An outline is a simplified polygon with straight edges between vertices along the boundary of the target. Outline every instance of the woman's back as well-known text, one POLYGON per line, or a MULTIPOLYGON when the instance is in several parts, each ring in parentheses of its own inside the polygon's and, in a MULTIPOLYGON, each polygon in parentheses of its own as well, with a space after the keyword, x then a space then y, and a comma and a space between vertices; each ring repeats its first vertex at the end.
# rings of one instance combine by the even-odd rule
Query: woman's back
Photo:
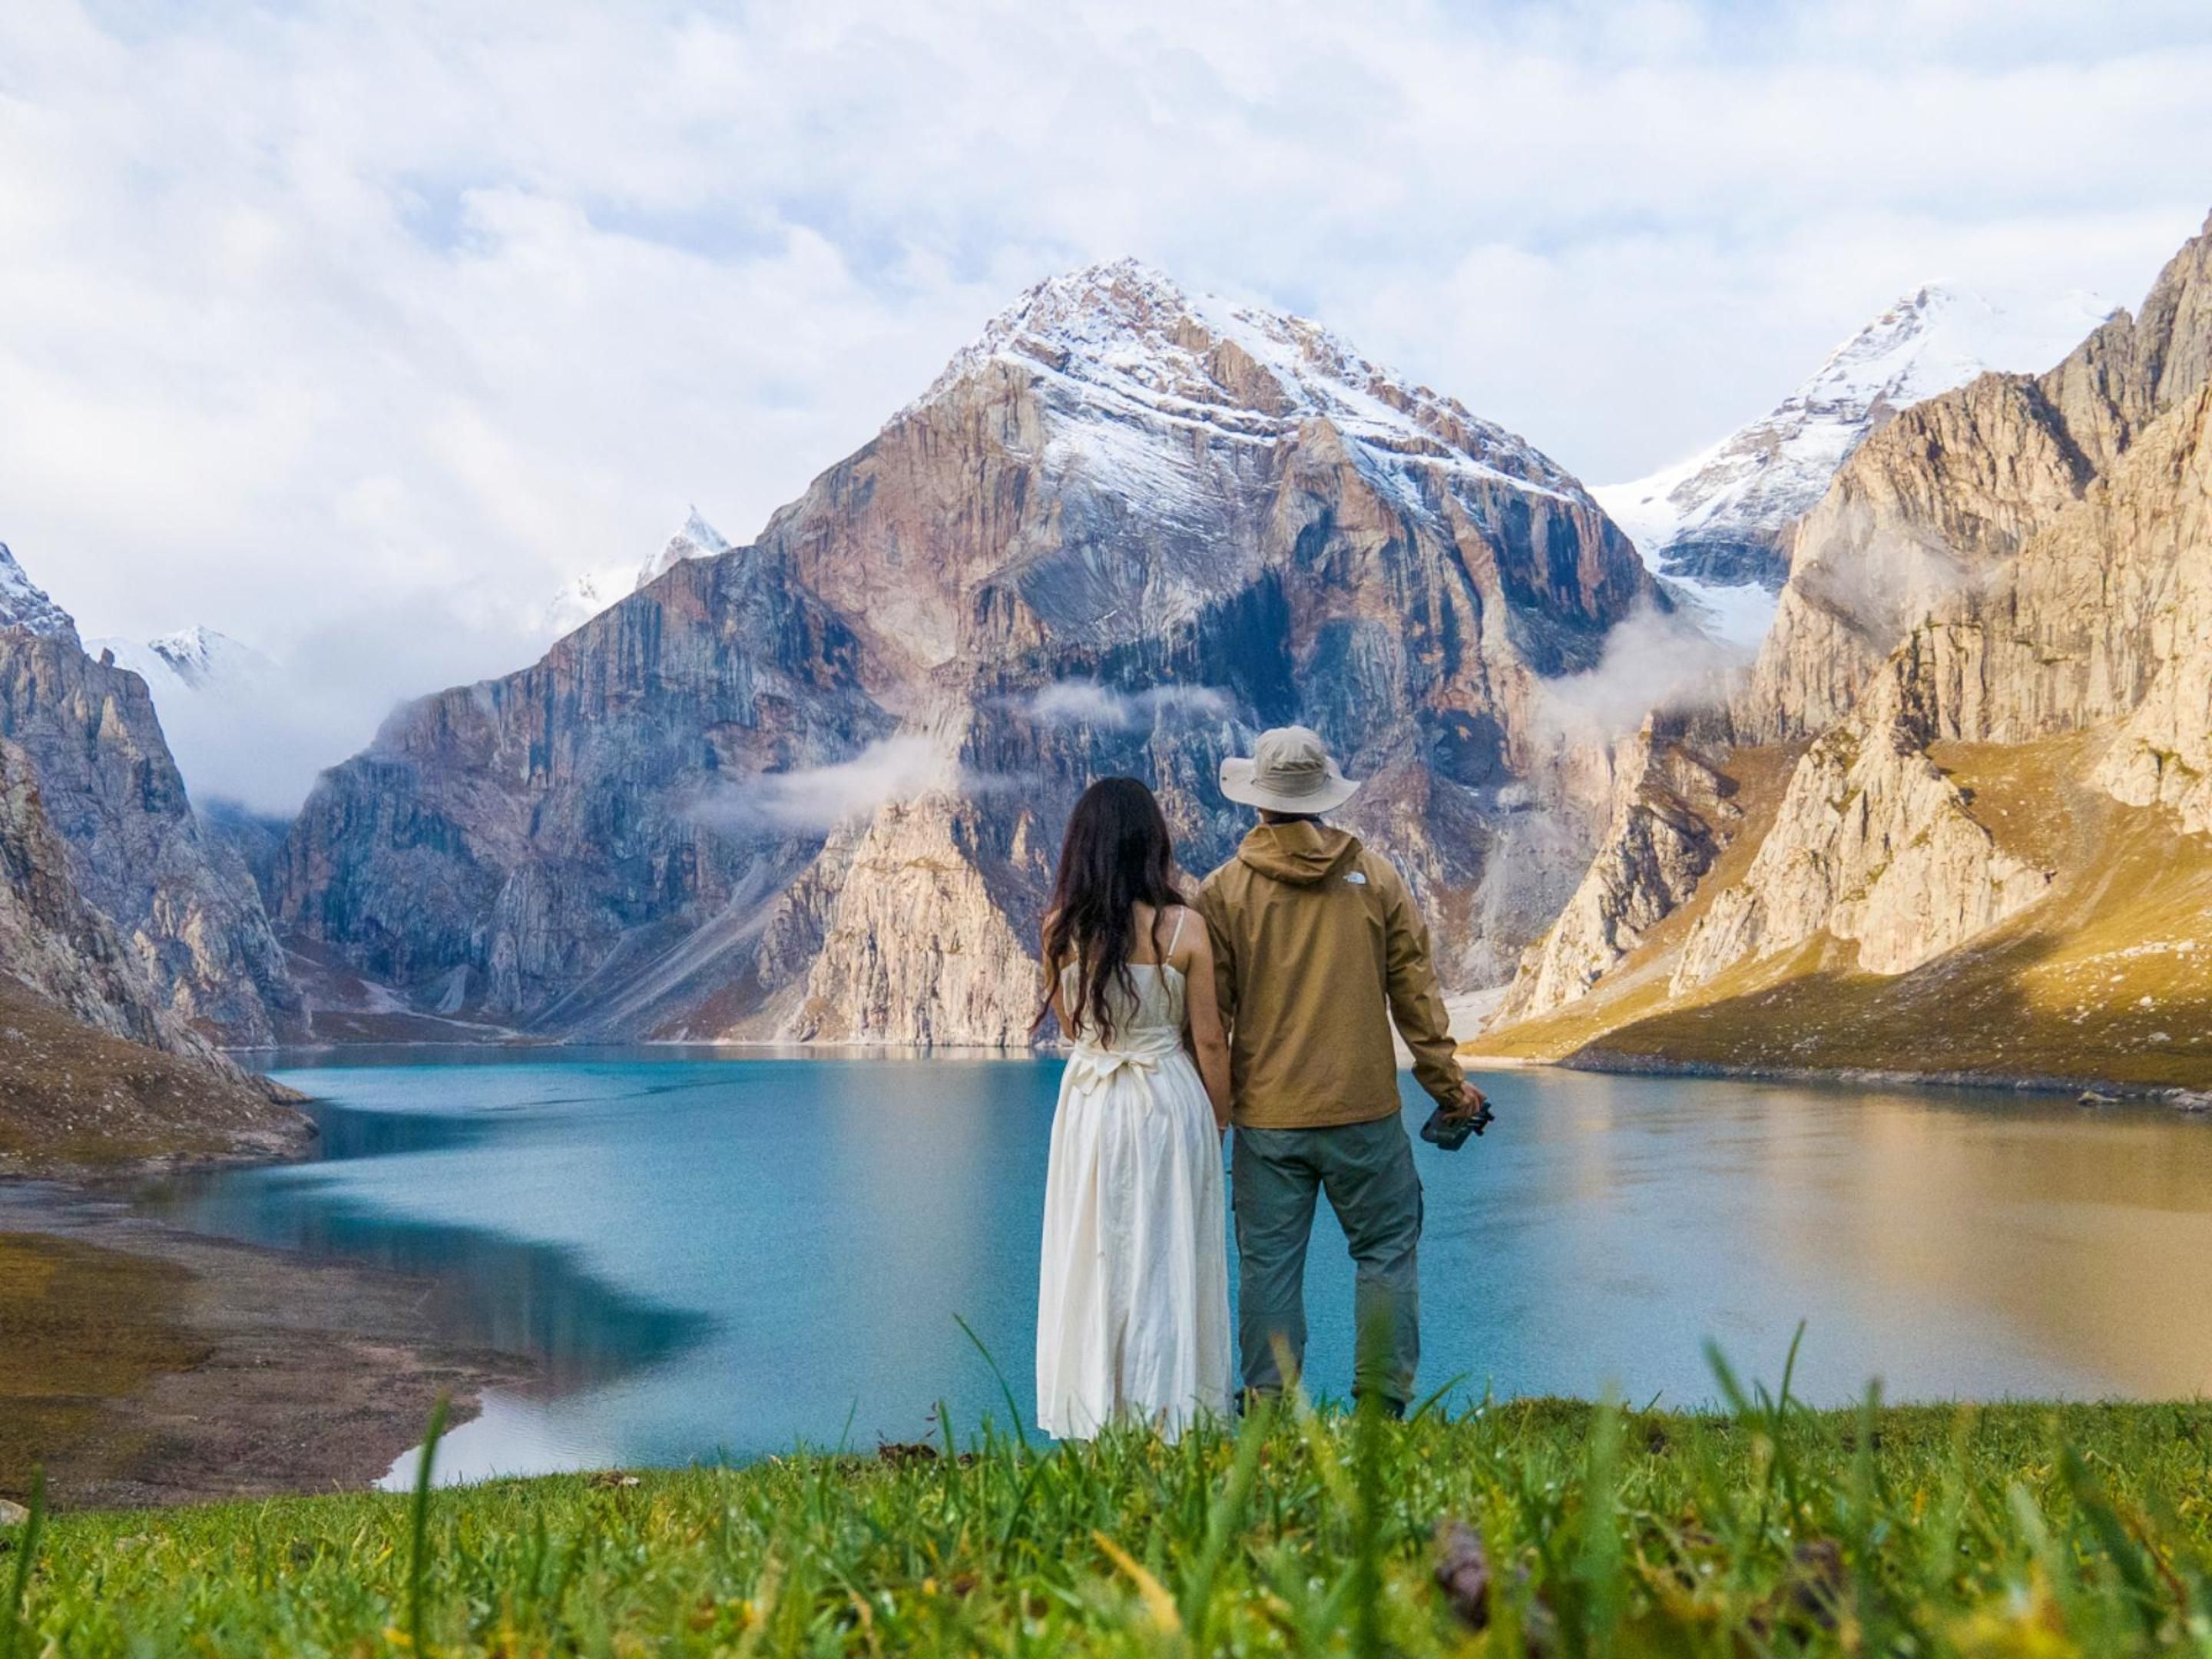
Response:
POLYGON ((1164 903, 1157 919, 1149 905, 1134 908, 1121 936, 1133 944, 1116 969, 1085 985, 1085 939, 1076 939, 1056 978, 1056 1003, 1073 1045, 1063 1073, 1048 1176, 1040 1282, 1037 1393, 1041 1424, 1054 1436, 1087 1437, 1116 1419, 1149 1424, 1172 1436, 1200 1417, 1227 1413, 1230 1367, 1223 1180, 1218 1128, 1205 1086, 1183 1044, 1188 981, 1176 957, 1197 968, 1192 951, 1205 938, 1185 908, 1164 903))
POLYGON ((1108 1034, 1091 1029, 1095 1023, 1082 1001, 1082 968, 1079 960, 1064 964, 1060 975, 1060 1006, 1072 1017, 1077 1028, 1067 1034, 1076 1044, 1114 1051, 1135 1048, 1157 1048, 1164 1034, 1179 1044, 1185 1021, 1187 983, 1183 972, 1167 959, 1176 951, 1188 911, 1176 908, 1158 962, 1129 962, 1127 984, 1113 978, 1104 987, 1108 1034))

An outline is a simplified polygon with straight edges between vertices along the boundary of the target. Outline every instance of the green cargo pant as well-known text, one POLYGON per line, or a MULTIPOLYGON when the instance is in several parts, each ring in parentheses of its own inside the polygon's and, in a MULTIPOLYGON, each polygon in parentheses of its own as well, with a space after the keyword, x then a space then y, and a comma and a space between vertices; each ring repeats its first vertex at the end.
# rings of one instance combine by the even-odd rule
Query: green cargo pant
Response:
POLYGON ((1417 1248, 1423 1221, 1422 1189, 1402 1121, 1396 1115, 1373 1121, 1315 1129, 1236 1129, 1232 1163, 1232 1204, 1240 1260, 1239 1329, 1245 1389, 1256 1394, 1278 1394, 1285 1384, 1276 1352, 1279 1345, 1302 1371, 1307 1337, 1302 1282, 1318 1191, 1324 1191, 1346 1235, 1356 1268, 1355 1316, 1363 1343, 1361 1371, 1375 1370, 1387 1401, 1401 1408, 1411 1401, 1419 1347, 1417 1248))

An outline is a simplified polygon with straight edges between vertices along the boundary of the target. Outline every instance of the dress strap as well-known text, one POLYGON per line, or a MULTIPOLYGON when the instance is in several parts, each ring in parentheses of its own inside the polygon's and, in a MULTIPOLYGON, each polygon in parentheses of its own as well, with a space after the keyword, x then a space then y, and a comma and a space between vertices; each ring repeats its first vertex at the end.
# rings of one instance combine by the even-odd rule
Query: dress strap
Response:
POLYGON ((1163 957, 1164 961, 1173 954, 1185 921, 1189 913, 1188 906, 1178 906, 1177 920, 1163 957))

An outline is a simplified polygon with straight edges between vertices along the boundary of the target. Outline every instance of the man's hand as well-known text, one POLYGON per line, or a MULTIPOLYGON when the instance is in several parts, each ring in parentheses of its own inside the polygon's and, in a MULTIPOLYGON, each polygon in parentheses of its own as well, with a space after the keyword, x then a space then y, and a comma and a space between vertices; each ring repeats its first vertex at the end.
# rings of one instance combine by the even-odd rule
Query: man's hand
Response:
POLYGON ((1462 1080, 1461 1094, 1456 1102, 1442 1103, 1446 1121, 1455 1127, 1463 1124, 1471 1125, 1474 1134, 1480 1138, 1494 1118, 1486 1095, 1471 1082, 1462 1080))
POLYGON ((1462 1079, 1458 1093, 1454 1097, 1438 1099, 1436 1111, 1422 1127, 1421 1138, 1447 1152, 1455 1151, 1462 1146, 1470 1134, 1480 1137, 1493 1120, 1487 1099, 1480 1089, 1462 1079))
POLYGON ((1458 1101, 1443 1103, 1448 1117, 1455 1121, 1479 1115, 1488 1115, 1489 1104, 1484 1093, 1471 1082, 1463 1081, 1458 1101))

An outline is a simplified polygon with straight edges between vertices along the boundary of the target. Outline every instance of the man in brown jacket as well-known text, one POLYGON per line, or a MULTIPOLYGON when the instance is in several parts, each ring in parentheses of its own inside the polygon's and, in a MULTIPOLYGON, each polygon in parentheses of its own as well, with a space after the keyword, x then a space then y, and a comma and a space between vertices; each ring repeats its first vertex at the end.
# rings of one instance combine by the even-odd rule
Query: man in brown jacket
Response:
POLYGON ((1348 834, 1319 821, 1356 792, 1313 731, 1292 726, 1263 733, 1251 759, 1224 762, 1220 787, 1227 799, 1260 808, 1261 822, 1202 886, 1199 905, 1211 932, 1223 1018, 1230 1024, 1234 1116, 1232 1206, 1240 1256, 1239 1330, 1245 1390, 1273 1395, 1285 1386, 1277 1351, 1302 1368, 1306 1339, 1302 1279, 1318 1192, 1325 1192, 1346 1236, 1357 1269, 1356 1318, 1363 1345, 1362 1386, 1372 1376, 1387 1407, 1401 1413, 1411 1399, 1419 1348, 1417 1248, 1422 1224, 1422 1190, 1403 1124, 1391 1023, 1412 1051, 1419 1085, 1454 1115, 1474 1115, 1484 1100, 1459 1068, 1424 924, 1398 872, 1348 834))

